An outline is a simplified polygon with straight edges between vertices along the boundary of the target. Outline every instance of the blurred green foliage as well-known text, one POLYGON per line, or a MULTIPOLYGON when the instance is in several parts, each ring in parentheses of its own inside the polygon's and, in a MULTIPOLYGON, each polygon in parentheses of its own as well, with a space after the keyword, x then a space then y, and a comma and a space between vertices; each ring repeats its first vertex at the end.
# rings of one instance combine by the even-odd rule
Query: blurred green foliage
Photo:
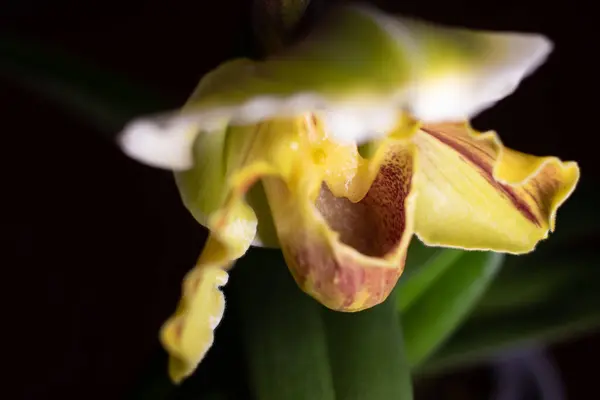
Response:
POLYGON ((420 291, 416 298, 401 309, 408 359, 411 366, 417 366, 424 362, 458 326, 469 313, 491 282, 502 265, 504 255, 495 253, 481 252, 461 252, 454 250, 443 250, 431 261, 421 265, 419 273, 413 274, 399 284, 399 296, 401 300, 405 289, 410 295, 416 291, 412 287, 417 287, 420 291), (428 274, 430 268, 438 274, 431 281, 429 285, 423 285, 424 276, 428 274), (439 265, 454 257, 454 261, 445 268, 440 268, 439 265))

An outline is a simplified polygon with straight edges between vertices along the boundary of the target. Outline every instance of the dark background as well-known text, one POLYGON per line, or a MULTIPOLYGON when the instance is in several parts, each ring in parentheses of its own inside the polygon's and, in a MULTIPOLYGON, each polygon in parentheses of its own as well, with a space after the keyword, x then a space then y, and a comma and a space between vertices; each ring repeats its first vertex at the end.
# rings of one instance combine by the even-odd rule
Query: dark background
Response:
MULTIPOLYGON (((157 352, 157 330, 176 305, 182 276, 194 262, 206 235, 181 205, 170 173, 143 166, 123 156, 110 138, 49 102, 30 93, 5 78, 0 81, 4 141, 2 147, 8 197, 4 220, 9 229, 8 251, 14 251, 18 261, 5 280, 9 308, 17 309, 16 319, 8 318, 3 325, 13 338, 4 344, 19 355, 13 366, 30 398, 121 398, 157 352)), ((101 1, 80 2, 25 0, 0 3, 0 30, 40 41, 49 49, 59 47, 102 69, 110 70, 162 96, 163 103, 172 109, 181 105, 204 73, 241 51, 251 40, 249 0, 101 1)), ((591 5, 581 1, 448 1, 434 0, 402 1, 375 1, 386 10, 410 14, 436 21, 480 28, 544 32, 557 46, 549 61, 510 97, 475 120, 476 129, 496 129, 507 146, 538 155, 550 154, 580 162, 584 184, 594 188, 598 181, 597 152, 594 142, 597 131, 597 42, 593 39, 598 25, 591 5)), ((599 337, 588 337, 555 346, 553 352, 568 388, 568 399, 592 399, 598 383, 592 365, 600 356, 599 337)), ((464 372, 439 384, 445 388, 469 385, 470 374, 464 372)))

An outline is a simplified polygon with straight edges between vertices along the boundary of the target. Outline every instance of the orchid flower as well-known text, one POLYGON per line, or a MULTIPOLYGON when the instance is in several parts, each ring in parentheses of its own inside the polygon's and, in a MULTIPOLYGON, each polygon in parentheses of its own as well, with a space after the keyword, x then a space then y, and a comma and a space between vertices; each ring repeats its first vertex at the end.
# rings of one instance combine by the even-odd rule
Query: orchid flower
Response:
POLYGON ((226 62, 205 76, 183 110, 136 119, 126 126, 120 138, 120 145, 129 156, 150 165, 173 170, 184 203, 198 222, 211 232, 196 266, 185 276, 180 306, 162 328, 161 339, 170 356, 170 377, 177 383, 192 373, 213 343, 215 329, 224 314, 225 300, 220 288, 227 283, 229 268, 253 246, 280 247, 290 270, 300 288, 330 309, 351 312, 367 309, 384 301, 402 274, 409 243, 415 233, 426 245, 522 254, 530 251, 555 228, 556 209, 570 196, 579 178, 578 164, 551 157, 536 157, 505 148, 494 132, 479 133, 470 127, 468 120, 514 91, 524 78, 543 63, 553 47, 547 38, 536 34, 483 32, 442 26, 390 15, 363 5, 340 6, 307 37, 287 50, 262 61, 240 59, 226 62))

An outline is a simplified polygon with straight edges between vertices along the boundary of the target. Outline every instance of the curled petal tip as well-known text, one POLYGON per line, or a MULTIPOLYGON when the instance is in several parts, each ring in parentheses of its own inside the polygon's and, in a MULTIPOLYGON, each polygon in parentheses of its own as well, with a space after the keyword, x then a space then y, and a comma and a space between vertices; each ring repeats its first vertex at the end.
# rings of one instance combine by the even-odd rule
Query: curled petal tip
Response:
POLYGON ((177 313, 166 322, 161 331, 160 339, 170 355, 169 374, 173 382, 179 383, 192 373, 211 347, 214 340, 214 331, 222 320, 225 308, 225 301, 224 296, 220 289, 226 282, 228 278, 227 272, 216 266, 200 264, 186 276, 184 284, 184 294, 177 313))
POLYGON ((538 157, 525 154, 504 147, 495 132, 478 133, 464 124, 425 125, 415 139, 422 159, 420 175, 421 179, 417 180, 418 202, 415 220, 415 232, 428 245, 477 250, 489 250, 514 254, 523 254, 533 250, 539 241, 546 239, 553 229, 557 210, 572 193, 579 179, 579 170, 577 164, 572 162, 565 163, 555 157, 538 157))

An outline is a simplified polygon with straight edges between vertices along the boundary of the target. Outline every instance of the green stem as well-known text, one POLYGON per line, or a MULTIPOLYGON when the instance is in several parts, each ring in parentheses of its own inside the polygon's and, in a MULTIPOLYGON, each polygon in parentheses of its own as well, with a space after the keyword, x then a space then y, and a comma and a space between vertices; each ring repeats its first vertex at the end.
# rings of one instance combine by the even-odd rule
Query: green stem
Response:
POLYGON ((246 362, 249 374, 251 389, 256 400, 334 400, 335 398, 328 357, 326 336, 320 313, 320 305, 299 290, 289 272, 280 251, 253 249, 235 266, 231 282, 240 316, 241 333, 246 355, 246 362))
POLYGON ((412 390, 410 368, 405 355, 402 331, 398 316, 396 294, 395 289, 384 303, 368 310, 355 313, 344 313, 327 310, 322 311, 327 331, 331 365, 337 398, 344 400, 387 400, 391 399, 412 400, 412 390))

